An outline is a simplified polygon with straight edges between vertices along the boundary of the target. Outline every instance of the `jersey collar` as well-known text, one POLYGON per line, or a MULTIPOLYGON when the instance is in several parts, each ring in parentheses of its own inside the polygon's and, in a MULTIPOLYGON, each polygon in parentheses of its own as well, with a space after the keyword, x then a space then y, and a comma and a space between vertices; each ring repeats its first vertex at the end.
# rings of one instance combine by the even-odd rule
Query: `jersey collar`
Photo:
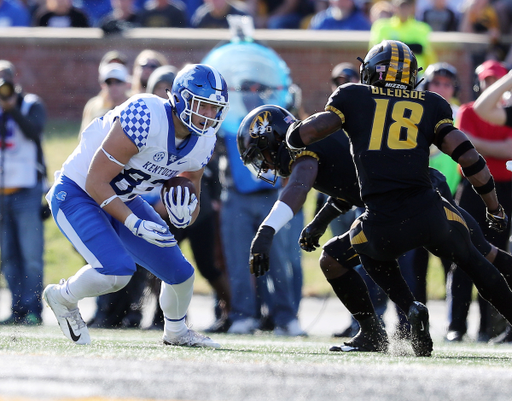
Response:
POLYGON ((173 119, 173 109, 170 103, 168 101, 164 104, 168 121, 168 136, 167 147, 168 157, 167 166, 179 160, 190 153, 195 146, 200 136, 194 135, 190 135, 182 142, 178 148, 176 148, 175 143, 175 129, 173 119))

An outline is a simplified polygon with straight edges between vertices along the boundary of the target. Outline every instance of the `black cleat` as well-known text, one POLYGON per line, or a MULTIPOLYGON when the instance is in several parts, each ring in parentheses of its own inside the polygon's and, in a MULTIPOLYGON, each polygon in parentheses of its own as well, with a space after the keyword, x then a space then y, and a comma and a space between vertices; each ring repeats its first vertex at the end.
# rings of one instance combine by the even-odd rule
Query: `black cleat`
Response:
POLYGON ((339 352, 380 352, 384 353, 388 351, 389 342, 387 334, 384 328, 377 319, 371 318, 372 320, 369 325, 367 322, 362 323, 361 328, 357 334, 350 340, 339 346, 332 346, 328 351, 339 352))
POLYGON ((410 306, 408 314, 408 319, 411 326, 411 342, 412 348, 416 356, 421 357, 430 357, 433 349, 433 343, 429 331, 429 315, 427 307, 423 304, 415 300, 411 306, 410 306))

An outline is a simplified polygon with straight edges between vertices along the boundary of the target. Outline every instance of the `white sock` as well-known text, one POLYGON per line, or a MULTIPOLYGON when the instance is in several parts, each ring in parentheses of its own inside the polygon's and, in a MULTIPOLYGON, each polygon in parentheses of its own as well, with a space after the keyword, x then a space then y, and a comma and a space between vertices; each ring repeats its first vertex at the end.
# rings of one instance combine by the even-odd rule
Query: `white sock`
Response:
POLYGON ((193 285, 195 277, 193 273, 191 277, 182 283, 171 285, 162 282, 159 302, 165 318, 165 332, 174 337, 178 337, 185 334, 187 332, 188 328, 185 323, 185 318, 193 293, 193 285))
POLYGON ((132 276, 125 276, 105 275, 100 273, 89 265, 85 265, 73 276, 69 278, 63 286, 61 286, 61 295, 66 301, 72 304, 77 304, 79 300, 88 297, 93 297, 117 291, 124 287, 128 283, 132 276))

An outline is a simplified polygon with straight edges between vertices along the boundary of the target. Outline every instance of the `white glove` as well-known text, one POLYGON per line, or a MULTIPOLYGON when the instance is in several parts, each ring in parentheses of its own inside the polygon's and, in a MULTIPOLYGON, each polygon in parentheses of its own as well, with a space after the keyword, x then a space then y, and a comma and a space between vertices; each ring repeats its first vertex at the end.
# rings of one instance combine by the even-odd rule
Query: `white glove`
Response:
POLYGON ((191 194, 188 187, 183 188, 181 186, 173 187, 163 195, 163 202, 165 206, 172 224, 178 228, 186 228, 191 222, 193 213, 197 207, 198 201, 195 194, 191 194), (176 198, 176 202, 174 202, 173 198, 176 198), (176 196, 174 196, 175 190, 176 192, 176 196))
POLYGON ((142 238, 148 242, 161 247, 170 247, 175 246, 177 242, 174 237, 166 227, 154 222, 140 219, 136 215, 132 213, 125 219, 124 225, 135 235, 142 238))
POLYGON ((512 171, 512 160, 510 160, 506 162, 506 168, 507 170, 512 171))

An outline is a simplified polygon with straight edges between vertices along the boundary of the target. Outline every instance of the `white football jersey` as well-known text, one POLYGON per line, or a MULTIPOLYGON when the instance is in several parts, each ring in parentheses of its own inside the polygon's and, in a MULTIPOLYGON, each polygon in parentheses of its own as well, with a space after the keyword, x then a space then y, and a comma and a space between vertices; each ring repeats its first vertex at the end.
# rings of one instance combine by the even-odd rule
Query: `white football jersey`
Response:
POLYGON ((172 106, 168 100, 149 94, 140 94, 132 97, 122 104, 109 112, 103 117, 95 120, 82 132, 80 143, 62 166, 61 173, 75 182, 85 191, 85 183, 90 164, 94 155, 101 145, 114 123, 118 118, 125 133, 140 151, 130 159, 118 176, 111 181, 111 185, 119 197, 124 201, 128 201, 138 195, 147 193, 159 186, 168 179, 186 171, 197 171, 206 166, 212 156, 217 138, 191 135, 176 148, 175 141, 174 124, 172 118, 172 106))

